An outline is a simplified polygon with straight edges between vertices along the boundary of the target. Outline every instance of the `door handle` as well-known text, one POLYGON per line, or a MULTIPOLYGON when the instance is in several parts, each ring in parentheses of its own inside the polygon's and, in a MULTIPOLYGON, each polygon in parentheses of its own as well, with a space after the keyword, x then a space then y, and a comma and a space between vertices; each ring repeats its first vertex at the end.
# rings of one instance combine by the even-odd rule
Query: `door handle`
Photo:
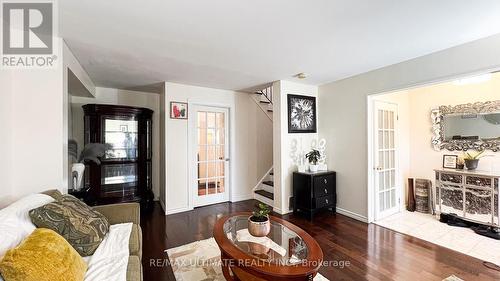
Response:
POLYGON ((375 168, 375 170, 380 171, 382 170, 382 167, 379 166, 375 168))

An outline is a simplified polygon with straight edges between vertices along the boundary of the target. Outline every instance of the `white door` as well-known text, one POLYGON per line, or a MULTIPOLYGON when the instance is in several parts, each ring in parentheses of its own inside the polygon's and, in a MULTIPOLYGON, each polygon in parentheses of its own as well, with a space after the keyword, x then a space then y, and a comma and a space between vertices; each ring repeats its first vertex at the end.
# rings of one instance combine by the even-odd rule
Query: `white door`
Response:
POLYGON ((194 198, 193 202, 195 207, 218 203, 228 201, 229 197, 228 187, 229 179, 229 136, 228 124, 229 110, 226 108, 193 105, 191 108, 190 118, 192 118, 191 135, 195 138, 191 142, 192 158, 190 170, 193 171, 192 184, 194 198))
POLYGON ((397 105, 384 102, 374 101, 374 126, 375 130, 374 137, 374 150, 375 176, 374 180, 375 192, 375 219, 378 220, 396 213, 400 210, 400 181, 398 180, 398 165, 397 122, 398 110, 397 105))

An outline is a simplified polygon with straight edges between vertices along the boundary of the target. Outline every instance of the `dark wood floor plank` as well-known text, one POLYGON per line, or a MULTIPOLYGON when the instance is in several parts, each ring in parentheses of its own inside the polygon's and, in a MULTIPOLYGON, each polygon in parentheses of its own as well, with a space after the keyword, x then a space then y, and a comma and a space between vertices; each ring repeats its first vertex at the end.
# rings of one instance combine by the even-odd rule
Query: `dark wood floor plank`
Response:
MULTIPOLYGON (((280 216, 305 230, 316 239, 323 250, 325 261, 348 261, 351 265, 343 267, 322 267, 320 273, 330 280, 372 280, 376 281, 403 280, 434 280, 439 281, 453 274, 467 281, 483 280, 487 281, 500 280, 500 272, 486 268, 480 260, 431 243, 372 224, 369 225, 341 215, 326 212, 318 214, 312 223, 303 217, 291 215, 280 216)), ((256 203, 253 199, 235 203, 224 203, 198 208, 192 211, 165 216, 158 203, 152 214, 142 214, 141 225, 143 229, 143 264, 145 281, 158 281, 175 280, 172 270, 165 262, 167 256, 164 250, 212 237, 213 227, 218 218, 231 213, 253 210, 256 203)))

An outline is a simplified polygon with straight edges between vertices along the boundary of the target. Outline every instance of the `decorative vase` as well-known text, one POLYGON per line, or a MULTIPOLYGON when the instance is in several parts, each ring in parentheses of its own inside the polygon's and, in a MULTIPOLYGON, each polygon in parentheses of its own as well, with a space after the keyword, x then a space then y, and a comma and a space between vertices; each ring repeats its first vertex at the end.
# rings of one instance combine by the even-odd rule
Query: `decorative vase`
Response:
POLYGON ((252 220, 253 216, 248 217, 248 230, 251 235, 257 237, 263 237, 268 235, 271 229, 269 217, 267 215, 267 220, 261 222, 259 221, 254 221, 252 220))
POLYGON ((297 168, 298 168, 298 172, 301 172, 302 173, 306 171, 306 166, 304 165, 298 165, 297 168))
POLYGON ((72 172, 76 172, 77 175, 76 180, 76 185, 73 186, 73 189, 77 191, 81 190, 82 188, 83 175, 85 170, 85 165, 82 163, 76 163, 72 164, 72 172))
POLYGON ((315 165, 311 164, 309 166, 309 170, 312 172, 317 172, 318 170, 319 165, 315 165))
POLYGON ((465 166, 466 166, 468 170, 473 170, 477 169, 478 165, 479 159, 465 159, 465 166))
POLYGON ((408 201, 407 210, 411 212, 413 212, 416 210, 416 206, 414 190, 414 179, 412 178, 408 178, 408 192, 407 197, 408 195, 408 201))

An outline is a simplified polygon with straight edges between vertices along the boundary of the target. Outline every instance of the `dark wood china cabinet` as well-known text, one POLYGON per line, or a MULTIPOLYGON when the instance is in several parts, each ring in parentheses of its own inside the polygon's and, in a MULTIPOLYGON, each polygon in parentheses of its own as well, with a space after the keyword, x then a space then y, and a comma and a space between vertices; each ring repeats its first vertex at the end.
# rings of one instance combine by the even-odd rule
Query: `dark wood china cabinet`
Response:
POLYGON ((149 202, 152 198, 152 119, 153 111, 149 109, 136 107, 94 104, 83 105, 84 113, 84 136, 85 144, 92 143, 101 143, 109 145, 99 165, 92 163, 86 163, 85 176, 85 187, 89 189, 89 203, 95 205, 125 202, 149 202))

